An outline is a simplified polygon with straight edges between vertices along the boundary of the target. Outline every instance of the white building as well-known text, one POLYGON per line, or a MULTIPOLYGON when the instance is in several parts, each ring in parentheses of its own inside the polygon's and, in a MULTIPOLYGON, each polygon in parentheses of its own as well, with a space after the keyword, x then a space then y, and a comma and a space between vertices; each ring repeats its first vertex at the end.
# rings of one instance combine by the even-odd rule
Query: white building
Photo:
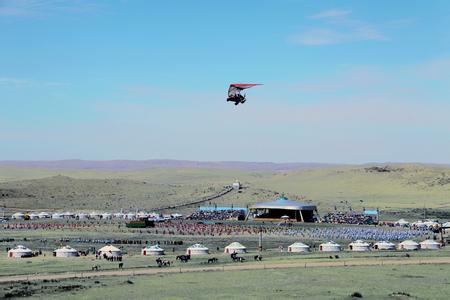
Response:
POLYGON ((49 218, 51 217, 50 214, 49 214, 46 212, 42 212, 40 213, 39 214, 39 218, 42 219, 49 218))
POLYGON ((224 253, 229 253, 229 254, 233 253, 237 253, 242 254, 240 253, 245 253, 247 252, 247 248, 243 245, 238 242, 233 242, 224 248, 224 253))
POLYGON ((357 240, 349 244, 349 249, 350 251, 361 252, 369 251, 370 249, 370 244, 361 240, 357 240))
POLYGON ((374 249, 379 250, 395 250, 396 247, 395 244, 388 241, 378 241, 380 242, 375 243, 373 247, 374 249))
POLYGON ((30 212, 29 217, 31 220, 35 219, 39 219, 39 214, 35 213, 31 213, 30 212))
POLYGON ((186 254, 191 255, 202 255, 209 254, 209 249, 206 247, 200 244, 195 244, 186 249, 186 254))
POLYGON ((7 252, 7 256, 10 258, 19 258, 28 257, 32 257, 32 251, 24 246, 20 245, 13 249, 11 249, 7 252))
POLYGON ((108 220, 112 218, 112 214, 110 213, 104 213, 100 216, 102 216, 102 219, 104 219, 108 220))
POLYGON ((65 246, 55 250, 53 253, 54 256, 59 257, 77 257, 79 256, 79 252, 75 249, 69 246, 65 246))
POLYGON ((79 219, 77 220, 84 220, 89 218, 89 215, 86 213, 79 213, 75 216, 79 219))
POLYGON ((158 245, 154 245, 152 246, 148 246, 144 247, 141 251, 141 254, 144 256, 154 256, 165 255, 165 250, 158 245))
POLYGON ((429 249, 436 250, 441 248, 441 244, 440 243, 433 240, 425 240, 421 242, 420 243, 420 248, 423 249, 429 249))
POLYGON ((310 248, 309 246, 303 243, 299 242, 296 242, 289 246, 288 247, 288 252, 308 252, 310 248))
POLYGON ((417 242, 410 240, 405 240, 398 245, 398 249, 401 250, 418 250, 420 246, 417 242))
POLYGON ((319 250, 323 252, 338 252, 342 249, 340 245, 332 241, 325 243, 319 245, 319 250))
POLYGON ((63 217, 63 215, 58 213, 53 213, 51 217, 53 219, 62 219, 63 217))
POLYGON ((235 189, 239 190, 241 187, 241 183, 237 180, 232 184, 232 188, 235 189))
POLYGON ((406 227, 410 225, 411 224, 407 221, 403 219, 400 219, 394 223, 395 226, 399 226, 406 227))

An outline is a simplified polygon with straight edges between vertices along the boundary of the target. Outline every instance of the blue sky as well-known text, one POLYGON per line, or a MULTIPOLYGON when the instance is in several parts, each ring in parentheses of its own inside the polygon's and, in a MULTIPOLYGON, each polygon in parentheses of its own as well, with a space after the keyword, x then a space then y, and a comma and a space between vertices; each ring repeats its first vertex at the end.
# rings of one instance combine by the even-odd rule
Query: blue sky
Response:
POLYGON ((162 158, 204 160, 234 160, 247 161, 361 163, 368 162, 419 162, 450 163, 450 2, 446 1, 180 1, 116 1, 0 0, 0 160, 107 159, 143 159, 162 158), (257 82, 265 85, 248 90, 248 103, 237 107, 225 101, 228 84, 233 82, 257 82))

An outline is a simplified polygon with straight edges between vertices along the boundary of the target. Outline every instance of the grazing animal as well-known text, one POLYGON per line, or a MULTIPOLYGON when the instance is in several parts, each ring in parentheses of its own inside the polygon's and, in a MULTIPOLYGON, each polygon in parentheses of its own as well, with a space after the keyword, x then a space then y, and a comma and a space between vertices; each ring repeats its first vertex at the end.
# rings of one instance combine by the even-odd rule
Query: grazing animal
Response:
POLYGON ((257 261, 257 260, 262 261, 262 256, 260 255, 256 255, 255 257, 254 255, 254 260, 257 261))
POLYGON ((188 262, 189 259, 190 261, 191 257, 190 255, 180 255, 176 257, 176 260, 180 260, 180 261, 185 263, 188 262))
POLYGON ((218 262, 218 259, 214 257, 215 258, 212 258, 208 259, 208 265, 210 263, 214 263, 218 262))
POLYGON ((119 263, 119 269, 122 269, 123 267, 123 263, 119 263))
POLYGON ((339 259, 339 255, 335 255, 335 258, 338 259, 339 259))

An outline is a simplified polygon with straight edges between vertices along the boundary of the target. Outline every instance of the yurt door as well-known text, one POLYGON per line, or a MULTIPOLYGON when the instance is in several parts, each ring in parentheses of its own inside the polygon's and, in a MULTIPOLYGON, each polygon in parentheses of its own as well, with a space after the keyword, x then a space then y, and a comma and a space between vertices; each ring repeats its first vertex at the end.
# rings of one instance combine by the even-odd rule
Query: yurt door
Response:
POLYGON ((146 257, 146 253, 147 253, 145 249, 143 252, 144 257, 145 255, 146 257))

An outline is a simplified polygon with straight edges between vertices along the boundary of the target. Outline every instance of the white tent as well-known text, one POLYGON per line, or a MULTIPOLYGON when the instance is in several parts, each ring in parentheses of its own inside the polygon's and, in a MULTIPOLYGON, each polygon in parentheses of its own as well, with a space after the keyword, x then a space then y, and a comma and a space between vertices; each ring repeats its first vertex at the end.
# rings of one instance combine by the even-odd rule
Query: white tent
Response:
POLYGON ((117 218, 123 218, 124 214, 120 212, 118 213, 114 213, 114 217, 117 218))
POLYGON ((411 240, 405 240, 398 245, 398 249, 401 250, 418 250, 420 245, 416 242, 411 240))
POLYGON ((289 246, 288 247, 288 252, 308 252, 310 247, 307 245, 303 243, 299 242, 296 242, 289 246))
POLYGON ((10 258, 17 258, 28 257, 32 257, 32 251, 24 246, 20 245, 13 249, 11 249, 7 252, 7 256, 10 258))
POLYGON ((388 241, 380 241, 376 243, 375 243, 373 247, 374 249, 379 250, 395 250, 395 244, 388 241))
POLYGON ((111 219, 112 218, 112 214, 108 213, 104 213, 100 216, 102 216, 102 219, 111 219))
POLYGON ((70 218, 74 218, 75 216, 76 215, 72 212, 66 211, 68 212, 63 213, 63 218, 70 219, 70 218))
POLYGON ((186 249, 186 254, 191 255, 200 255, 209 254, 209 249, 206 247, 200 244, 195 244, 186 249))
POLYGON ((122 255, 122 251, 118 248, 112 245, 106 245, 98 250, 98 254, 102 256, 105 254, 109 257, 121 257, 122 255))
POLYGON ((90 218, 94 219, 98 219, 100 216, 101 215, 97 212, 92 212, 89 214, 90 218))
POLYGON ((399 226, 409 226, 410 223, 407 221, 403 219, 400 219, 394 223, 394 225, 399 226))
POLYGON ((423 249, 432 249, 434 250, 439 249, 441 248, 441 244, 433 240, 425 240, 421 242, 420 243, 420 248, 423 249))
POLYGON ((154 246, 149 246, 145 247, 141 250, 141 254, 145 256, 153 256, 164 255, 164 249, 162 248, 158 245, 152 245, 154 246))
POLYGON ((349 244, 349 249, 350 251, 361 252, 369 251, 370 249, 370 244, 361 240, 357 240, 349 244))
POLYGON ((21 212, 16 212, 18 213, 14 213, 12 216, 12 219, 23 219, 25 218, 25 214, 24 214, 21 212))
POLYGON ((224 253, 245 253, 247 252, 247 248, 241 244, 237 242, 233 242, 224 248, 224 253))
POLYGON ((332 241, 325 243, 319 245, 319 250, 323 252, 336 252, 341 251, 341 246, 338 244, 332 241))
POLYGON ((53 219, 62 219, 63 217, 61 214, 57 213, 53 213, 51 217, 53 219))
POLYGON ((39 219, 39 214, 35 213, 30 213, 29 216, 30 219, 39 219))
POLYGON ((89 218, 89 215, 86 213, 79 213, 75 216, 80 220, 81 220, 89 218))
POLYGON ((125 218, 130 220, 135 219, 136 215, 137 214, 131 213, 129 213, 125 215, 125 218))
POLYGON ((73 248, 69 246, 65 246, 58 249, 57 249, 53 252, 54 256, 59 257, 75 257, 79 256, 79 252, 73 248))
POLYGON ((46 218, 50 218, 50 214, 49 214, 46 212, 42 212, 40 213, 39 214, 39 218, 42 219, 46 218))

